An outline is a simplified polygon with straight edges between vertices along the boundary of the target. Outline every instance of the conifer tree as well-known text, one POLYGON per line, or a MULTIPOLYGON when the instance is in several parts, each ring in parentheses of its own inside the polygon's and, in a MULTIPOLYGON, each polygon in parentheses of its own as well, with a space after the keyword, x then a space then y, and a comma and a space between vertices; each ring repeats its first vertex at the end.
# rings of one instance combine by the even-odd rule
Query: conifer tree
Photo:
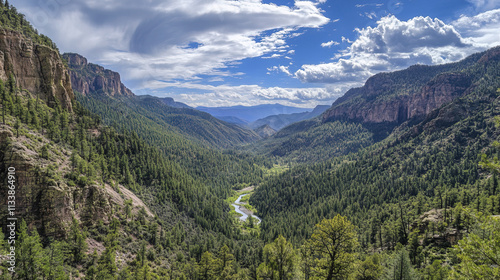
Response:
POLYGON ((81 263, 85 257, 85 253, 88 246, 87 246, 85 234, 81 231, 80 226, 78 221, 74 216, 72 219, 72 223, 70 231, 69 239, 69 243, 70 251, 72 255, 72 261, 77 264, 81 263))
POLYGON ((216 265, 216 261, 213 257, 212 253, 208 252, 203 253, 199 263, 198 264, 198 273, 200 278, 203 279, 207 280, 214 279, 215 275, 216 265))
POLYGON ((415 270, 413 269, 408 252, 401 244, 398 244, 396 251, 393 256, 385 272, 383 279, 388 280, 415 280, 419 278, 415 270))
POLYGON ((44 256, 41 242, 38 234, 36 230, 29 234, 26 222, 22 219, 20 226, 17 239, 16 246, 16 271, 18 279, 38 279, 42 272, 42 263, 44 256))
POLYGON ((316 225, 314 232, 310 239, 306 243, 312 252, 316 257, 315 266, 313 271, 318 277, 329 280, 334 279, 346 279, 350 273, 350 269, 355 259, 355 255, 354 250, 358 245, 355 228, 345 217, 338 215, 331 219, 325 219, 320 223, 316 225))
MULTIPOLYGON (((264 254, 265 264, 268 268, 261 267, 261 270, 265 271, 272 270, 272 274, 276 276, 278 280, 293 279, 295 273, 296 259, 294 250, 293 245, 289 242, 281 235, 272 243, 268 244, 264 247, 264 254)), ((266 274, 269 272, 265 272, 266 274)))

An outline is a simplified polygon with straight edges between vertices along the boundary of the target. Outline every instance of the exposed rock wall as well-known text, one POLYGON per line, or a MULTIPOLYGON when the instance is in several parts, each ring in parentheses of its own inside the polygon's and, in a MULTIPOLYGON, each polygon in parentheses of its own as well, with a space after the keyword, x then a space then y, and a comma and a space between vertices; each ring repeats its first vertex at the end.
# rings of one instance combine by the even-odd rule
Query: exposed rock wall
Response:
POLYGON ((131 90, 124 86, 121 82, 119 73, 106 69, 101 66, 95 64, 89 63, 86 58, 78 54, 72 53, 69 53, 62 55, 68 62, 70 69, 71 80, 74 89, 84 95, 87 95, 91 92, 99 92, 111 96, 132 96, 134 95, 131 90))
MULTIPOLYGON (((131 192, 122 186, 118 186, 122 194, 118 194, 115 190, 108 185, 100 186, 93 183, 89 185, 81 186, 68 185, 65 179, 54 179, 47 170, 47 165, 54 165, 60 168, 53 172, 61 178, 68 172, 71 152, 61 147, 56 147, 60 154, 52 154, 49 160, 41 158, 35 150, 39 150, 49 140, 45 138, 42 142, 34 141, 24 136, 17 137, 9 126, 0 124, 0 176, 5 179, 9 167, 15 167, 15 217, 26 221, 31 228, 36 228, 42 237, 64 238, 68 234, 73 217, 86 225, 96 224, 99 220, 107 223, 111 221, 115 212, 123 209, 125 200, 132 199, 132 211, 137 214, 138 209, 144 208, 149 216, 154 216, 143 202, 131 192)), ((8 187, 0 187, 0 228, 5 227, 8 215, 7 199, 8 193, 8 187)), ((38 135, 41 139, 44 136, 38 135)))
POLYGON ((0 79, 7 81, 11 73, 16 79, 16 83, 17 87, 28 91, 46 101, 49 106, 54 106, 56 103, 72 112, 72 104, 71 102, 74 97, 69 73, 60 58, 58 51, 42 45, 35 44, 29 39, 25 37, 20 33, 15 31, 0 28, 0 79))
POLYGON ((375 124, 380 123, 391 123, 398 124, 415 117, 421 117, 465 94, 473 86, 473 82, 468 75, 461 73, 445 73, 438 75, 418 89, 405 95, 384 96, 389 87, 388 85, 391 81, 387 79, 387 75, 375 76, 369 79, 364 87, 353 89, 347 92, 345 96, 337 102, 328 110, 322 116, 323 121, 340 120, 349 120, 358 122, 375 124))

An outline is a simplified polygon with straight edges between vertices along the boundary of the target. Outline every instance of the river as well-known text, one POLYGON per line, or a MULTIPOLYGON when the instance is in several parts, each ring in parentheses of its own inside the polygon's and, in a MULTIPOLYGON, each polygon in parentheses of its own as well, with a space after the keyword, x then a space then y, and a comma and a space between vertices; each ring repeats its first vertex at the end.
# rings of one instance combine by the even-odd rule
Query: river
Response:
POLYGON ((261 222, 261 219, 257 216, 252 214, 252 212, 246 208, 240 202, 241 198, 244 196, 249 195, 247 194, 243 194, 238 197, 238 199, 232 204, 231 204, 235 209, 236 212, 242 215, 239 220, 246 221, 249 215, 250 215, 255 219, 257 220, 257 224, 261 222))

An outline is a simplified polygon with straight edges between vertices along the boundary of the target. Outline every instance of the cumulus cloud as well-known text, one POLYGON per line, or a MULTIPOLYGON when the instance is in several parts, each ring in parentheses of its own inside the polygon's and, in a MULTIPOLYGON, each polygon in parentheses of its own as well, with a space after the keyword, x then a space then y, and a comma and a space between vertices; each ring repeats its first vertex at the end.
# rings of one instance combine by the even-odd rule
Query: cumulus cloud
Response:
MULTIPOLYGON (((375 27, 356 29, 358 36, 353 42, 344 37, 343 40, 352 43, 350 47, 342 51, 335 56, 336 61, 317 65, 304 65, 294 75, 303 82, 320 83, 335 83, 356 82, 360 83, 370 76, 382 71, 391 71, 404 68, 414 64, 438 64, 456 61, 479 49, 469 38, 464 38, 452 24, 447 24, 440 20, 427 17, 416 17, 406 21, 401 21, 393 15, 389 15, 380 19, 375 27)), ((469 18, 462 17, 461 21, 466 22, 469 18)), ((480 21, 476 18, 475 22, 480 21)))

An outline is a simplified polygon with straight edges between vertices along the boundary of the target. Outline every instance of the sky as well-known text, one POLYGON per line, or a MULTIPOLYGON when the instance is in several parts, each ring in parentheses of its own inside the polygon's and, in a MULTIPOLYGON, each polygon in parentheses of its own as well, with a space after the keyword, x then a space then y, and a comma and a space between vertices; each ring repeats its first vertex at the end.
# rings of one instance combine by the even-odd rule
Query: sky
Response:
POLYGON ((377 73, 403 69, 415 64, 433 65, 457 61, 473 53, 500 45, 500 0, 321 0, 297 1, 275 0, 27 0, 10 0, 40 33, 47 35, 55 41, 61 52, 75 52, 87 57, 89 61, 120 73, 123 83, 138 95, 147 94, 163 97, 171 97, 192 106, 220 106, 270 104, 278 103, 291 106, 309 108, 319 105, 330 104, 350 88, 362 86, 367 78, 377 73))

